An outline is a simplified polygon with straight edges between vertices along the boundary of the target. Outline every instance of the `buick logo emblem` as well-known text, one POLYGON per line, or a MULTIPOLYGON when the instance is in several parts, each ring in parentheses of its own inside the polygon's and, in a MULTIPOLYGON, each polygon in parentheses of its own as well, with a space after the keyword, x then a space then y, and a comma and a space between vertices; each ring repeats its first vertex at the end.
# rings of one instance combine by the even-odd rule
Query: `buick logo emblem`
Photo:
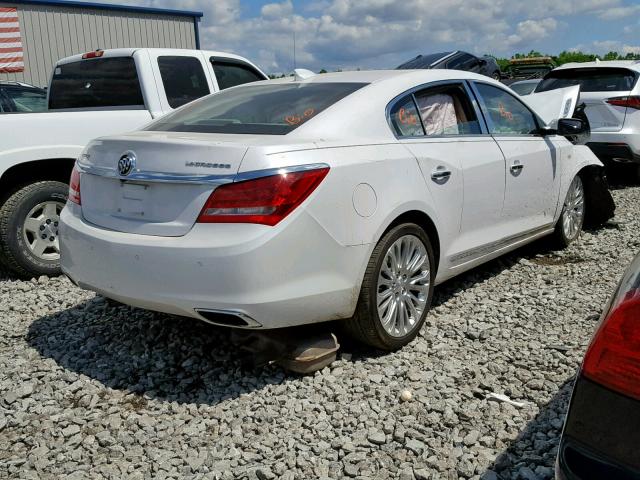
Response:
POLYGON ((123 153, 118 162, 118 171, 121 176, 126 176, 130 174, 135 168, 136 164, 136 157, 134 153, 130 151, 123 153))

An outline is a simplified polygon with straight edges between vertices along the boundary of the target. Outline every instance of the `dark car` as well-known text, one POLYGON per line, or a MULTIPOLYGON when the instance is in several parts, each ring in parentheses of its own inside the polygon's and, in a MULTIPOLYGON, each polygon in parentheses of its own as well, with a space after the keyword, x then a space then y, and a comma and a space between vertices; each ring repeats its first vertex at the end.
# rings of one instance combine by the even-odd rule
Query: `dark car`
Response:
POLYGON ((509 60, 509 64, 504 68, 503 73, 504 77, 503 81, 506 85, 510 85, 515 82, 522 80, 540 79, 555 68, 556 64, 551 57, 529 57, 525 58, 516 58, 509 60))
POLYGON ((17 113, 40 112, 47 110, 47 95, 46 90, 19 82, 8 82, 0 81, 0 114, 5 113, 17 113))
POLYGON ((640 479, 640 255, 638 255, 625 273, 614 294, 605 308, 598 328, 587 351, 583 364, 576 381, 559 449, 556 470, 557 480, 635 480, 640 479))
POLYGON ((500 69, 495 59, 489 56, 477 57, 469 53, 461 51, 453 51, 449 52, 445 52, 422 55, 420 55, 398 66, 397 69, 448 69, 469 71, 485 75, 493 78, 499 80, 501 77, 500 69))

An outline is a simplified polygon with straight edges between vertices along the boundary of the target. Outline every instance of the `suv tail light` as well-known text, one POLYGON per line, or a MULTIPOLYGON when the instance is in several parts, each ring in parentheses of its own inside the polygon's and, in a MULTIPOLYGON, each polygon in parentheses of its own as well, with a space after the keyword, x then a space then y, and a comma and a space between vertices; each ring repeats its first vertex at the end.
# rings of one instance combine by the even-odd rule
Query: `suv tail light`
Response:
POLYGON ((603 319, 585 355, 582 372, 584 376, 597 383, 628 396, 640 399, 640 285, 640 274, 637 269, 640 264, 640 257, 637 258, 632 267, 622 280, 618 291, 611 303, 611 307, 603 319))
POLYGON ((328 173, 329 167, 309 170, 277 174, 269 176, 222 185, 214 190, 207 201, 197 221, 201 223, 254 223, 272 226, 278 223, 302 203, 317 187, 328 173))
POLYGON ((607 99, 606 102, 612 105, 623 107, 638 109, 640 110, 640 96, 624 96, 622 97, 615 97, 607 99))
POLYGON ((74 166, 71 175, 69 183, 68 200, 81 206, 80 181, 80 175, 75 165, 74 166))

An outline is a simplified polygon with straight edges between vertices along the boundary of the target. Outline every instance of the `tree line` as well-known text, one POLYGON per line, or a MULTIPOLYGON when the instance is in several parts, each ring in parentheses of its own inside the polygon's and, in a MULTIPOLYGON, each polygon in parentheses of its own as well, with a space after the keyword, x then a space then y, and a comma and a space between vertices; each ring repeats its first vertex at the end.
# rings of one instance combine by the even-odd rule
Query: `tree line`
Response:
MULTIPOLYGON (((529 53, 515 53, 512 58, 516 59, 536 57, 550 57, 557 66, 567 63, 578 62, 588 62, 598 60, 640 60, 640 53, 633 53, 621 54, 615 51, 611 51, 602 56, 594 54, 586 53, 579 51, 563 51, 556 55, 548 55, 532 49, 529 53)), ((490 55, 495 58, 502 70, 509 64, 509 58, 502 58, 490 55)))

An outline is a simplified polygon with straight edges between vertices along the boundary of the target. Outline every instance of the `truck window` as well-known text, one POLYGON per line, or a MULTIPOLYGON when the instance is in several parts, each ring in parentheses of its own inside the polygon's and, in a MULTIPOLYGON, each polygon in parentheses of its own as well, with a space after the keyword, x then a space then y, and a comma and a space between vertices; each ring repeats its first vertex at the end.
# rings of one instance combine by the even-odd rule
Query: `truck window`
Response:
POLYGON ((209 94, 210 92, 201 62, 196 57, 182 56, 162 56, 158 58, 158 64, 167 99, 171 108, 177 108, 196 99, 209 94))
POLYGON ((222 61, 218 59, 211 58, 211 62, 217 79, 220 90, 243 84, 267 79, 265 77, 249 65, 242 62, 233 60, 229 61, 222 61))
POLYGON ((132 57, 106 57, 108 58, 88 59, 57 66, 54 71, 49 97, 49 109, 82 108, 115 107, 125 107, 144 108, 144 102, 135 62, 132 57))

